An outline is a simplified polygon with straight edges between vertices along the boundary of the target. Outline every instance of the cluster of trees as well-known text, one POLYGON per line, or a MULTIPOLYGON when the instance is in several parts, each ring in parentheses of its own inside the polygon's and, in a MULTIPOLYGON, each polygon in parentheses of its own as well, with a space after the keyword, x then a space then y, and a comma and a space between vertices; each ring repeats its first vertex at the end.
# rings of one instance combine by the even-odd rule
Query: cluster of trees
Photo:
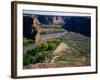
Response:
POLYGON ((36 47, 31 50, 27 51, 28 52, 24 54, 23 57, 23 65, 33 64, 38 63, 43 63, 45 61, 50 61, 53 55, 52 54, 53 50, 59 45, 61 41, 57 39, 51 39, 47 41, 48 42, 43 43, 36 47))
POLYGON ((23 42, 23 46, 27 46, 29 44, 34 43, 34 40, 30 39, 24 39, 23 42))
POLYGON ((26 52, 28 53, 24 54, 23 59, 23 65, 33 64, 38 63, 42 63, 46 60, 48 59, 48 60, 52 58, 52 56, 51 52, 47 51, 44 51, 38 52, 34 49, 31 50, 26 52))

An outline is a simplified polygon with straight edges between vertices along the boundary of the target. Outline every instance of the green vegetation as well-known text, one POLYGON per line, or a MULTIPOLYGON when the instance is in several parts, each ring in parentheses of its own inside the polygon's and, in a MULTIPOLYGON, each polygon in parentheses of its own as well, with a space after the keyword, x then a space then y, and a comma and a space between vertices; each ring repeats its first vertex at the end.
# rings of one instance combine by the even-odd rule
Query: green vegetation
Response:
POLYGON ((29 44, 34 43, 34 40, 30 39, 24 38, 23 42, 23 46, 27 46, 29 44))
POLYGON ((51 59, 53 55, 51 54, 55 48, 59 45, 61 41, 56 39, 49 39, 48 41, 41 44, 32 49, 33 50, 27 51, 28 52, 23 55, 24 56, 23 59, 23 64, 25 65, 29 64, 42 63, 46 61, 47 62, 49 62, 51 59))
POLYGON ((90 45, 91 47, 90 42, 90 38, 85 36, 78 33, 68 33, 63 36, 55 39, 54 37, 54 39, 50 39, 47 41, 43 43, 42 43, 31 50, 28 51, 24 54, 22 55, 24 56, 23 59, 23 65, 25 65, 25 66, 29 64, 43 63, 47 63, 47 64, 51 62, 52 60, 53 59, 54 59, 53 63, 56 64, 56 67, 60 67, 73 66, 85 66, 90 65, 91 61, 90 63, 90 45), (68 49, 67 47, 66 50, 61 52, 61 55, 57 54, 53 54, 54 52, 61 42, 66 43, 64 44, 68 45, 68 49))
POLYGON ((52 57, 51 52, 52 54, 52 51, 48 52, 50 51, 44 51, 38 52, 37 50, 33 49, 29 51, 28 50, 26 54, 24 54, 23 61, 24 66, 25 65, 29 64, 42 63, 46 61, 48 58, 48 63, 49 61, 52 57))

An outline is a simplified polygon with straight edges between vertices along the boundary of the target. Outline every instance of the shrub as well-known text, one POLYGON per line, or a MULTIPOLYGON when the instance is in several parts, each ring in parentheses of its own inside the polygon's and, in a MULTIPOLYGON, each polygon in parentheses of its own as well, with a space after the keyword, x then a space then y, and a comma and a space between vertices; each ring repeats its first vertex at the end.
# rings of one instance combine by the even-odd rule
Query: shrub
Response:
POLYGON ((23 46, 27 46, 29 44, 34 43, 34 40, 30 39, 24 39, 23 42, 23 46))
POLYGON ((46 59, 50 59, 52 56, 51 52, 46 51, 36 52, 35 49, 31 49, 33 50, 27 51, 28 52, 24 54, 23 57, 23 65, 33 64, 38 63, 43 63, 46 59), (34 53, 34 51, 35 51, 35 52, 34 53))
POLYGON ((28 40, 24 40, 23 43, 24 46, 26 46, 30 43, 29 42, 28 40))
POLYGON ((48 48, 48 43, 46 42, 42 44, 41 45, 41 49, 43 50, 47 50, 48 48))
POLYGON ((43 43, 36 47, 31 50, 28 50, 27 53, 24 54, 23 61, 24 66, 25 65, 30 64, 41 63, 48 59, 49 61, 52 57, 52 56, 51 52, 52 54, 51 50, 52 51, 58 46, 61 41, 56 39, 51 39, 47 41, 48 42, 43 43))
POLYGON ((25 65, 30 64, 30 60, 31 58, 30 54, 24 54, 23 57, 23 64, 25 65))

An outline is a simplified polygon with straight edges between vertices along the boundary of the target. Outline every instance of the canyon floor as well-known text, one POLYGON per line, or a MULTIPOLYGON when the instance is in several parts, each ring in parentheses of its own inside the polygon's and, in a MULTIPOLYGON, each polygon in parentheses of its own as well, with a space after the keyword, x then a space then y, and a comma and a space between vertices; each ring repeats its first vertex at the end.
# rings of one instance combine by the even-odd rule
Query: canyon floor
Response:
MULTIPOLYGON (((66 32, 64 35, 58 38, 59 40, 63 40, 62 41, 57 47, 57 48, 50 52, 49 50, 50 55, 54 56, 48 60, 49 59, 47 59, 42 62, 40 62, 33 64, 24 65, 24 67, 22 68, 26 69, 30 69, 45 68, 50 68, 65 67, 76 67, 83 66, 87 66, 91 65, 90 62, 91 64, 90 59, 91 55, 90 50, 90 37, 85 36, 80 34, 81 33, 70 32, 66 32)), ((34 45, 32 44, 29 45, 33 45, 31 47, 34 45)), ((46 42, 45 40, 44 42, 46 42)))

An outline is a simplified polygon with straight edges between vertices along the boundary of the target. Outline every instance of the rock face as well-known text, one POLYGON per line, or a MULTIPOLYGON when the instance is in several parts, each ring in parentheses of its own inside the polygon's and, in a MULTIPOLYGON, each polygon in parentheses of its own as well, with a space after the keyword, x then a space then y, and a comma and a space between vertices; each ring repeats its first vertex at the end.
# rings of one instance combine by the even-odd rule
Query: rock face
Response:
POLYGON ((53 24, 63 24, 64 22, 63 18, 59 16, 55 16, 54 18, 53 16, 53 24))
POLYGON ((24 69, 32 69, 45 68, 51 68, 56 67, 56 64, 50 63, 38 63, 36 64, 32 64, 25 66, 24 65, 24 69))
MULTIPOLYGON (((38 19, 37 16, 35 16, 33 17, 33 24, 32 24, 32 27, 33 29, 32 29, 32 33, 34 33, 35 32, 35 43, 39 43, 41 39, 41 37, 40 37, 40 31, 41 31, 40 23, 38 19)), ((34 34, 33 35, 34 35, 34 34)))
POLYGON ((39 16, 39 18, 38 18, 41 23, 46 24, 64 24, 64 20, 63 17, 59 16, 49 16, 41 15, 43 16, 39 16))
POLYGON ((40 23, 37 17, 35 15, 34 17, 24 16, 23 19, 23 36, 27 38, 35 40, 35 43, 38 43, 40 40, 40 32, 41 30, 40 23))
POLYGON ((66 44, 62 42, 57 48, 54 52, 53 54, 55 55, 59 55, 63 53, 61 52, 63 52, 69 48, 70 47, 66 44))
POLYGON ((69 31, 74 32, 81 33, 82 34, 90 37, 91 35, 91 22, 90 18, 84 17, 70 17, 70 18, 63 26, 63 28, 69 31))
POLYGON ((57 17, 57 16, 38 16, 37 18, 36 17, 33 18, 33 17, 30 17, 30 16, 23 16, 23 36, 30 39, 34 39, 35 40, 36 38, 38 38, 38 40, 35 41, 38 42, 40 39, 39 39, 40 38, 40 31, 42 30, 40 29, 41 27, 40 27, 40 22, 41 24, 63 24, 64 23, 64 21, 62 17, 57 17), (36 36, 36 33, 37 33, 37 36, 36 36), (35 32, 34 29, 35 29, 35 32), (37 31, 37 32, 36 32, 37 31))
MULTIPOLYGON (((60 25, 58 24, 62 25, 62 28, 68 31, 75 32, 85 35, 90 37, 91 35, 91 18, 89 17, 82 17, 76 16, 78 17, 70 16, 52 16, 40 15, 36 15, 38 16, 36 25, 40 26, 40 22, 42 24, 48 24, 46 25, 51 24, 52 25, 53 24, 60 25)), ((33 22, 34 22, 32 17, 30 16, 23 16, 23 36, 27 38, 34 39, 35 39, 36 33, 35 35, 34 31, 32 32, 33 27, 32 29, 33 22)), ((40 36, 38 33, 38 38, 40 36)))

